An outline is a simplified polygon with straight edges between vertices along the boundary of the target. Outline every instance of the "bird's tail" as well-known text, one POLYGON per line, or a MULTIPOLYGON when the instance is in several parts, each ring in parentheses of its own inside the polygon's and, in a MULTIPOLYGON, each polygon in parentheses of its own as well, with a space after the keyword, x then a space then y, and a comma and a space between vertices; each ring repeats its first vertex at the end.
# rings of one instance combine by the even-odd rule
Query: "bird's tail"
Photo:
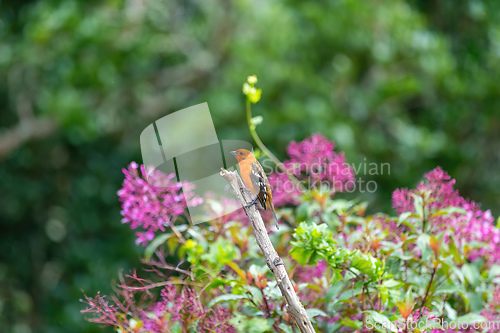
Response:
POLYGON ((274 207, 271 207, 271 211, 273 215, 275 221, 276 227, 279 231, 278 221, 275 213, 274 207))

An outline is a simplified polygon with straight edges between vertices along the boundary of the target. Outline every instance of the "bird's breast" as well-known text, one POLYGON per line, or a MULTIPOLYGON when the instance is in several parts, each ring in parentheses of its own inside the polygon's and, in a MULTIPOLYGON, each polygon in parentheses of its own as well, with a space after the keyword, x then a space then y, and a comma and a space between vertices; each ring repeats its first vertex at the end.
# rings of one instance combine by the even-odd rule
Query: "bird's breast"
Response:
POLYGON ((254 194, 257 195, 259 194, 260 190, 257 184, 254 184, 250 176, 250 172, 243 172, 242 170, 242 179, 247 188, 254 194))

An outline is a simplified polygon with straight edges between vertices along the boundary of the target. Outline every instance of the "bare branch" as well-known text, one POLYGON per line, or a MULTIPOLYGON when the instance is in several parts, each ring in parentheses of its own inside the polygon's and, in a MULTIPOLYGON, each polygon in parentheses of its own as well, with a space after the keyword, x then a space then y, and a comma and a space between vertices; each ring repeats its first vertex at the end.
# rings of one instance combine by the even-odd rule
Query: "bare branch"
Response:
POLYGON ((1 133, 0 134, 0 160, 4 158, 12 151, 16 149, 24 143, 30 140, 40 138, 47 137, 55 131, 57 127, 54 121, 47 117, 43 117, 39 118, 32 118, 22 119, 16 126, 1 133))
POLYGON ((231 172, 222 168, 220 174, 229 182, 242 205, 253 227, 256 240, 266 259, 267 265, 275 277, 279 288, 287 304, 287 309, 302 333, 310 333, 315 332, 311 322, 304 308, 296 294, 292 284, 289 278, 285 267, 282 260, 278 255, 271 242, 264 223, 260 214, 257 210, 255 204, 250 207, 245 207, 248 202, 251 202, 252 198, 244 185, 239 175, 236 171, 231 172))

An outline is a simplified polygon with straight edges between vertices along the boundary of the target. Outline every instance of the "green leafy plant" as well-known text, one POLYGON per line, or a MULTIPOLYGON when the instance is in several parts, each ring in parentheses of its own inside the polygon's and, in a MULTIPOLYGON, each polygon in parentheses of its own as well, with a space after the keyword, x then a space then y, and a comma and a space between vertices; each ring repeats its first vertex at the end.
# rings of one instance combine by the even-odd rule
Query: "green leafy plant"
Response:
MULTIPOLYGON (((443 324, 447 320, 469 325, 464 331, 478 331, 472 326, 499 321, 500 291, 497 286, 500 281, 500 230, 495 226, 490 211, 481 211, 475 203, 464 199, 453 189, 454 181, 438 167, 427 174, 415 190, 399 189, 393 193, 393 207, 398 215, 392 217, 381 213, 366 216, 367 204, 340 198, 340 192, 352 187, 354 176, 343 155, 335 152, 332 143, 320 135, 314 135, 300 143, 291 143, 288 150, 291 158, 280 165, 287 173, 278 170, 270 176, 282 226, 278 232, 270 232, 271 239, 288 269, 296 290, 317 330, 327 332, 387 332, 449 332, 454 331, 443 324), (300 181, 300 188, 289 187, 284 180, 293 185, 300 181)), ((149 185, 145 180, 144 167, 133 163, 124 171, 126 175, 120 195, 125 223, 146 230, 137 232, 138 243, 146 245, 144 262, 161 282, 140 277, 135 273, 126 276, 118 287, 118 295, 109 302, 99 295, 95 298, 85 298, 89 307, 82 312, 97 314, 89 320, 115 326, 118 332, 292 332, 296 329, 285 307, 285 303, 253 239, 247 218, 241 210, 199 225, 188 226, 180 212, 186 208, 185 202, 193 200, 209 209, 217 209, 218 203, 196 197, 184 191, 181 204, 177 199, 179 194, 149 185), (153 213, 150 207, 157 207, 159 213, 153 213), (164 222, 158 226, 158 217, 164 222), (167 261, 177 262, 176 267, 167 261)), ((261 97, 261 91, 255 88, 257 77, 250 77, 244 87, 247 98, 247 109, 261 97)), ((483 332, 495 332, 494 328, 483 326, 483 332)), ((248 121, 255 135, 256 121, 248 121)))

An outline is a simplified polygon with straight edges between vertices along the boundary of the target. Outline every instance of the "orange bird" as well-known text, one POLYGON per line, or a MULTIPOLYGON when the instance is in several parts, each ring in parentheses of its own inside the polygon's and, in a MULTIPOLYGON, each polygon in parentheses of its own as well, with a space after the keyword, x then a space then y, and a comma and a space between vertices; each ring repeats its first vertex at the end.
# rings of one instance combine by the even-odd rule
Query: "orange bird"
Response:
POLYGON ((238 161, 242 179, 245 185, 256 197, 247 207, 252 206, 258 200, 261 208, 265 210, 270 209, 274 217, 277 229, 279 229, 278 223, 272 198, 272 193, 270 184, 266 175, 262 167, 253 154, 249 151, 245 149, 239 149, 229 153, 234 155, 238 161))

